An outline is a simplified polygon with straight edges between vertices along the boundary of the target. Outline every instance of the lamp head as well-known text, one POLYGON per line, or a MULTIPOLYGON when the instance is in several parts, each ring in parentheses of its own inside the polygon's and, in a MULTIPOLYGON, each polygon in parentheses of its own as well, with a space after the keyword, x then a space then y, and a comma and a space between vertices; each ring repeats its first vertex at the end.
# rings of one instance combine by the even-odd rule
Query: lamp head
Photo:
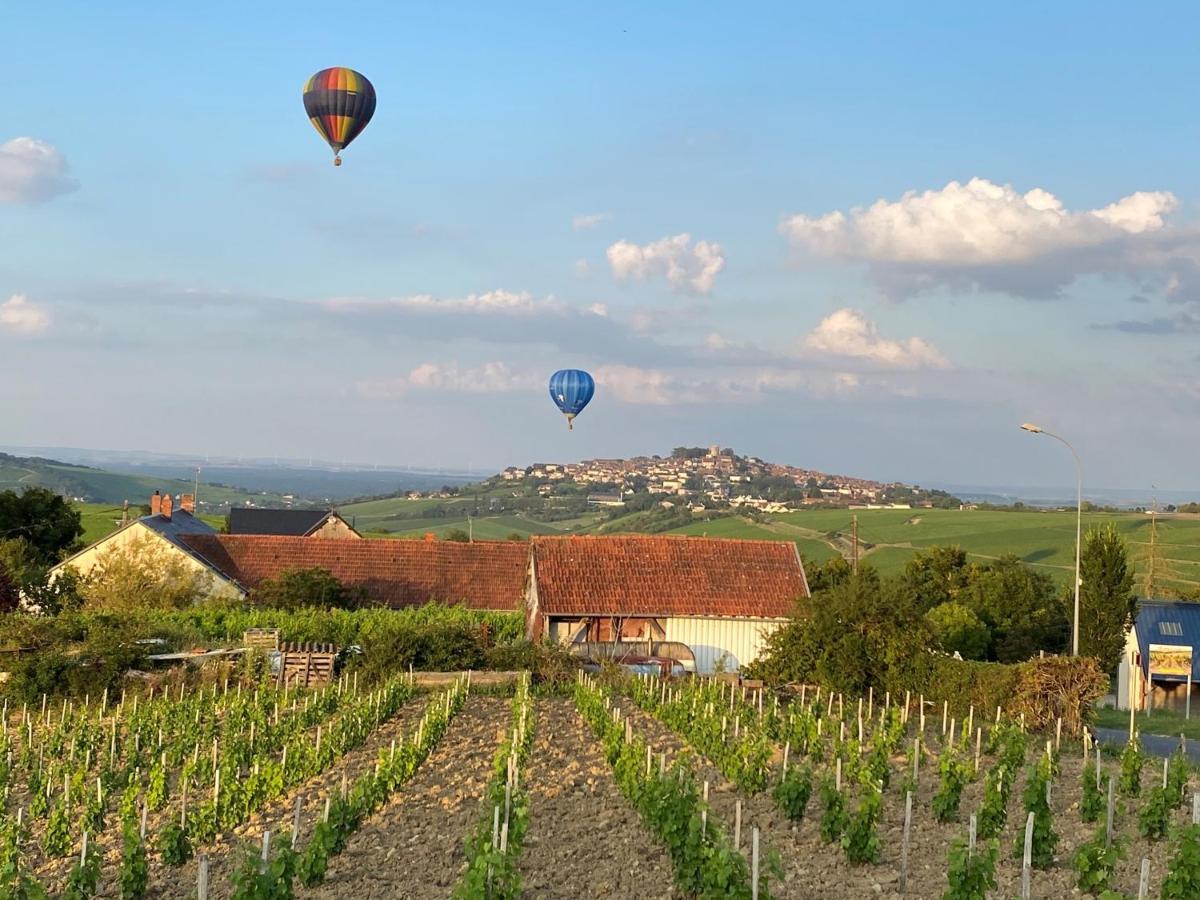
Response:
POLYGON ((1024 423, 1020 426, 1021 429, 1031 433, 1041 433, 1044 431, 1041 427, 1031 423, 1024 423))

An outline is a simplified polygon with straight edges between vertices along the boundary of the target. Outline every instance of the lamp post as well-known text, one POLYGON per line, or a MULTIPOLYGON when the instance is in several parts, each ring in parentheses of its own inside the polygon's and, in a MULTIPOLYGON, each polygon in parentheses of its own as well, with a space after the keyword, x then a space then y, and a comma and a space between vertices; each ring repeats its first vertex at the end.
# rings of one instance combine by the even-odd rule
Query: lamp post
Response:
POLYGON ((1081 548, 1082 479, 1082 463, 1079 455, 1073 446, 1060 436, 1031 423, 1025 423, 1020 426, 1023 430, 1035 434, 1044 434, 1057 440, 1069 449, 1075 461, 1077 470, 1077 525, 1076 538, 1074 604, 1072 639, 1072 656, 1078 656, 1079 648, 1080 589, 1081 585, 1080 572, 1081 548))

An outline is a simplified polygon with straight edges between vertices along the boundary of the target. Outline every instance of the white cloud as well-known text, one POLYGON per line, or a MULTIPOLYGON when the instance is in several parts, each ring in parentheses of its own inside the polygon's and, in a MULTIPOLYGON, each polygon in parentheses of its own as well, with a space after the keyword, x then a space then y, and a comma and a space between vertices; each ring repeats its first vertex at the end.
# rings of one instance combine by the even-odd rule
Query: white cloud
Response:
POLYGON ((859 311, 844 307, 823 319, 805 339, 805 346, 820 353, 865 360, 887 367, 905 369, 949 367, 949 361, 931 344, 922 338, 915 336, 902 340, 892 340, 879 337, 877 326, 859 311))
POLYGON ((816 372, 774 367, 729 375, 700 375, 654 368, 615 365, 597 368, 593 373, 600 390, 611 393, 618 401, 629 404, 658 406, 756 402, 776 393, 800 393, 816 398, 851 392, 859 386, 859 377, 853 374, 816 372))
POLYGON ((456 363, 441 364, 427 362, 413 368, 407 375, 391 379, 366 380, 358 383, 357 387, 362 394, 371 397, 384 398, 400 396, 411 391, 436 391, 460 393, 493 393, 532 389, 540 383, 531 375, 515 373, 503 362, 488 362, 475 367, 460 368, 456 363))
POLYGON ((572 218, 572 227, 576 230, 587 230, 613 218, 612 213, 594 213, 577 215, 572 218))
POLYGON ((78 182, 70 177, 68 163, 60 151, 48 143, 29 137, 17 137, 0 145, 0 204, 37 203, 47 201, 59 195, 71 192, 78 188, 78 182))
POLYGON ((1200 259, 1200 235, 1170 226, 1165 217, 1179 206, 1171 192, 1136 192, 1098 209, 1069 211, 1055 195, 1039 187, 1022 194, 1010 186, 975 178, 964 184, 952 181, 942 189, 907 193, 896 201, 881 199, 869 206, 817 216, 793 215, 780 222, 779 230, 796 247, 820 256, 868 262, 876 276, 896 294, 911 294, 936 286, 994 288, 1032 295, 1054 294, 1079 275, 1096 272, 1130 272, 1160 269, 1163 280, 1170 276, 1170 260, 1192 269, 1200 259), (1182 235, 1187 246, 1178 246, 1182 235))
POLYGON ((350 298, 333 298, 322 303, 329 310, 343 312, 397 310, 460 314, 476 313, 491 314, 530 314, 546 308, 561 309, 563 305, 552 298, 537 300, 529 292, 513 292, 502 289, 456 298, 440 298, 427 294, 378 299, 350 298))
POLYGON ((43 308, 30 302, 26 296, 19 294, 14 294, 6 301, 0 305, 0 331, 22 336, 33 336, 46 331, 50 324, 50 316, 43 308))
POLYGON ((644 280, 651 277, 662 275, 666 277, 674 289, 691 293, 706 294, 712 290, 717 276, 725 267, 725 258, 719 243, 698 240, 693 246, 690 233, 683 233, 640 246, 624 240, 614 243, 607 249, 607 256, 614 278, 644 280))

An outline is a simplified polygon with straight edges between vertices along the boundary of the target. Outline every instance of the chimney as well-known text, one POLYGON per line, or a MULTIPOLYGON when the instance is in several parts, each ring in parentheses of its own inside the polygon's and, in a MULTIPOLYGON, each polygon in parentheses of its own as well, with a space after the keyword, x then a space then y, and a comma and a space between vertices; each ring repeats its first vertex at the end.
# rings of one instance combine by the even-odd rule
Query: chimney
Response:
POLYGON ((436 541, 436 534, 433 532, 427 532, 424 536, 424 540, 428 542, 429 541, 436 541))
POLYGON ((181 494, 180 501, 180 510, 186 512, 191 515, 195 515, 195 501, 194 494, 187 493, 181 494))
POLYGON ((150 508, 150 514, 155 517, 161 513, 161 508, 162 498, 160 493, 157 489, 151 497, 150 508))
POLYGON ((162 496, 161 505, 161 515, 166 519, 171 519, 172 515, 172 497, 169 493, 162 496))

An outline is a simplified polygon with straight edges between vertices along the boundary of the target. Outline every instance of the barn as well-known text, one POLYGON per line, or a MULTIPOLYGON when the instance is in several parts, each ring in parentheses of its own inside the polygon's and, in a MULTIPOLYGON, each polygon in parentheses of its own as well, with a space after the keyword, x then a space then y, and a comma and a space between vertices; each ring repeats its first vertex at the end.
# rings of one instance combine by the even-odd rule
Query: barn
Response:
POLYGON ((697 672, 736 671, 759 656, 768 635, 787 621, 797 600, 808 596, 807 582, 797 549, 792 542, 632 535, 533 537, 526 609, 531 637, 569 644, 590 641, 664 641, 688 644, 695 656, 697 672))

